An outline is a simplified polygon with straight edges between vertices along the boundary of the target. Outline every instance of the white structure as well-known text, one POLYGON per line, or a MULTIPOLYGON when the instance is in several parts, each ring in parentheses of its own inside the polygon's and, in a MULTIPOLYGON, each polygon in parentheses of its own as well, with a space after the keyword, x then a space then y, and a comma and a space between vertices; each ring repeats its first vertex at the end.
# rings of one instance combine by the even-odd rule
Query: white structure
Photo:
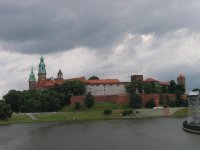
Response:
POLYGON ((198 91, 194 91, 196 92, 190 92, 188 96, 188 105, 189 117, 188 122, 191 123, 200 123, 200 92, 198 91))
POLYGON ((116 79, 101 79, 99 80, 88 80, 87 87, 86 85, 86 90, 87 94, 89 91, 92 95, 96 96, 97 95, 122 95, 126 94, 125 83, 123 83, 116 79))

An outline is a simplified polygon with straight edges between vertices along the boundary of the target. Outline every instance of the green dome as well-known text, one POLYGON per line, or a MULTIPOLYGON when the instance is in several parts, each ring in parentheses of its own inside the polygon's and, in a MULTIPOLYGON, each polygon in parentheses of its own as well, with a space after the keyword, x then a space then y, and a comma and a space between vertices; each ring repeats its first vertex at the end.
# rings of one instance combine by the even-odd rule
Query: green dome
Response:
POLYGON ((46 74, 46 68, 44 67, 46 67, 44 62, 44 58, 42 57, 41 56, 40 61, 39 67, 38 74, 46 74))
POLYGON ((35 75, 33 71, 33 67, 32 66, 31 72, 29 77, 29 81, 36 81, 35 75))

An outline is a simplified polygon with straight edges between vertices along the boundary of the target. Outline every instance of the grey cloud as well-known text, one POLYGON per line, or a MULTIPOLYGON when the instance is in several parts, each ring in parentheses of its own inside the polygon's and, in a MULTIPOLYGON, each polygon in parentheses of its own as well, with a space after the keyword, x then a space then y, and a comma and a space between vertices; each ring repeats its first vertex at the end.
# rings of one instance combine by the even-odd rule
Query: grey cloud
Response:
POLYGON ((37 53, 42 54, 68 50, 78 47, 87 47, 91 49, 97 49, 102 51, 109 50, 128 32, 132 33, 143 34, 150 33, 161 34, 181 28, 187 27, 193 30, 199 30, 200 23, 197 18, 200 12, 199 8, 200 4, 198 1, 178 0, 167 1, 163 0, 142 0, 144 1, 136 0, 119 1, 105 0, 100 1, 96 0, 83 0, 72 1, 70 0, 66 1, 62 0, 58 1, 48 0, 39 1, 35 0, 30 0, 26 1, 22 0, 11 1, 11 0, 6 1, 0 0, 0 18, 1 22, 0 35, 0 45, 6 50, 24 53, 37 53))

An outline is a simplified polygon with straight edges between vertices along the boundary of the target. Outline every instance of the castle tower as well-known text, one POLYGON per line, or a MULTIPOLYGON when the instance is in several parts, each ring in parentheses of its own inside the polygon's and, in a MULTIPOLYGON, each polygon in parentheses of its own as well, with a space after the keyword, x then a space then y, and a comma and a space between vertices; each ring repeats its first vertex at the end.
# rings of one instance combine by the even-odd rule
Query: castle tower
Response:
POLYGON ((186 89, 185 81, 185 77, 181 74, 177 77, 177 84, 180 85, 181 85, 186 89))
POLYGON ((38 81, 45 80, 46 80, 46 68, 44 67, 46 67, 44 62, 44 58, 42 57, 41 56, 40 61, 38 73, 38 81))
POLYGON ((57 74, 57 79, 59 80, 63 80, 63 74, 61 70, 59 70, 59 72, 57 74))
POLYGON ((32 66, 31 72, 29 78, 29 89, 31 90, 36 88, 36 82, 35 75, 33 71, 33 67, 32 66))

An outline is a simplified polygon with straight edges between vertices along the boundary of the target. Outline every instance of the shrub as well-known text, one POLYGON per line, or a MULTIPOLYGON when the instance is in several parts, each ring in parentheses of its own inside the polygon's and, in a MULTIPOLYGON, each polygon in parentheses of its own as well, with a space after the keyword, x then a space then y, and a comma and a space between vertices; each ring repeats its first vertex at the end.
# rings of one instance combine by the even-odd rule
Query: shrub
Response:
POLYGON ((172 99, 168 98, 167 101, 167 106, 172 107, 176 107, 176 101, 172 99))
POLYGON ((74 110, 79 110, 81 108, 81 104, 78 102, 76 102, 74 108, 76 109, 74 110))
POLYGON ((116 107, 115 105, 113 108, 114 110, 118 108, 116 107))
POLYGON ((85 98, 85 105, 87 108, 91 108, 94 104, 95 100, 93 96, 92 97, 91 93, 88 93, 85 98))
POLYGON ((102 112, 106 115, 112 114, 112 110, 110 109, 106 109, 102 112))
POLYGON ((126 110, 125 112, 124 110, 122 113, 123 116, 126 116, 127 114, 126 110))
POLYGON ((133 114, 133 110, 124 110, 122 113, 123 116, 127 116, 128 115, 133 114))
POLYGON ((133 114, 133 110, 129 109, 131 110, 127 110, 127 114, 133 114))
POLYGON ((154 99, 152 98, 146 103, 145 107, 150 108, 152 108, 156 106, 155 103, 154 99))
POLYGON ((142 97, 138 94, 133 94, 130 96, 129 105, 131 108, 141 108, 142 106, 142 97))

